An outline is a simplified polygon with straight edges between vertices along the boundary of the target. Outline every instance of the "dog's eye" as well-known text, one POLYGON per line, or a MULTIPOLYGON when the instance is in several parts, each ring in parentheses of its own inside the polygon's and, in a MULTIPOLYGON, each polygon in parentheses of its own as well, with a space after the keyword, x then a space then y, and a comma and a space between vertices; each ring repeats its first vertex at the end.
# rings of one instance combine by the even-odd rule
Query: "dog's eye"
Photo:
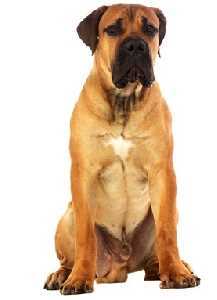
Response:
POLYGON ((121 19, 119 19, 116 21, 117 22, 113 24, 104 29, 104 33, 105 32, 110 36, 117 36, 121 34, 122 34, 123 30, 122 28, 121 19))
POLYGON ((149 25, 146 18, 143 18, 143 20, 142 31, 146 34, 151 37, 153 37, 157 34, 158 30, 157 28, 150 24, 149 25))
POLYGON ((114 25, 112 25, 108 27, 105 29, 105 32, 110 36, 116 36, 120 34, 121 33, 119 29, 120 28, 118 28, 114 25))
POLYGON ((158 31, 158 29, 151 25, 146 25, 144 29, 143 27, 144 32, 149 35, 149 36, 154 37, 155 35, 158 31))

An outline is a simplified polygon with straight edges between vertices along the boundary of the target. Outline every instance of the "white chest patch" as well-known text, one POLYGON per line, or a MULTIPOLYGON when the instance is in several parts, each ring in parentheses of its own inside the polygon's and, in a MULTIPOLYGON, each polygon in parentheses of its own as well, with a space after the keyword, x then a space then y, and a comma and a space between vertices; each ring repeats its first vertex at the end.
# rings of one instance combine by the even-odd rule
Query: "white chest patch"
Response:
POLYGON ((122 136, 118 136, 120 137, 111 137, 106 143, 106 145, 111 145, 113 147, 115 154, 119 156, 122 159, 126 159, 128 154, 129 150, 133 145, 132 141, 124 139, 122 136))

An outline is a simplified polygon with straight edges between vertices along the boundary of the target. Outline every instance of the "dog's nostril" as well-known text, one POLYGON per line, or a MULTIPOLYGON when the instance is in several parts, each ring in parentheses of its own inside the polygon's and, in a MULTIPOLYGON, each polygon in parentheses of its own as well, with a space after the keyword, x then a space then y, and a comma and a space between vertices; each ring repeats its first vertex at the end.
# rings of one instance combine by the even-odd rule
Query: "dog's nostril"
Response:
POLYGON ((130 43, 126 45, 126 49, 130 52, 133 52, 134 50, 134 45, 131 43, 130 43))
POLYGON ((138 46, 138 50, 140 51, 144 51, 145 49, 143 42, 142 44, 141 42, 138 46))

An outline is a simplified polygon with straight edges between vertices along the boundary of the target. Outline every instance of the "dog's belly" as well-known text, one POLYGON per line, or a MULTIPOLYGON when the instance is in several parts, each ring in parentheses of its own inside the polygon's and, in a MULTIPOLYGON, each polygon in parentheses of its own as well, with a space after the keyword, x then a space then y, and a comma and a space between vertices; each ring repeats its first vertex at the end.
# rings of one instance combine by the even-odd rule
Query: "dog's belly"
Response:
POLYGON ((144 220, 148 212, 150 205, 148 182, 147 178, 141 168, 135 165, 132 160, 128 159, 130 156, 130 150, 135 150, 136 145, 130 140, 126 140, 122 137, 114 138, 113 137, 106 140, 103 144, 107 147, 111 147, 114 155, 114 159, 107 167, 103 168, 99 175, 100 193, 97 198, 97 216, 96 220, 99 225, 103 226, 114 236, 119 239, 123 239, 123 230, 128 235, 134 231, 138 224, 144 220))

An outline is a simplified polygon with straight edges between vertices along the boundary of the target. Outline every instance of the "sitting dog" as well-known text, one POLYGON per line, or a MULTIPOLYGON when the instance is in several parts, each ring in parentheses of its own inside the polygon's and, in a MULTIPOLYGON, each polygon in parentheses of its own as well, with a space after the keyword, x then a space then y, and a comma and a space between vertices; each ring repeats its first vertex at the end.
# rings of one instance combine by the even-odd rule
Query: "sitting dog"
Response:
POLYGON ((201 280, 194 275, 187 263, 181 261, 177 245, 176 179, 173 167, 173 144, 170 113, 155 78, 153 67, 166 32, 166 18, 159 9, 137 5, 121 5, 103 6, 94 11, 81 22, 77 29, 79 36, 91 50, 94 56, 94 64, 73 111, 71 122, 70 152, 72 160, 71 176, 72 198, 64 215, 59 222, 55 238, 57 255, 61 265, 58 271, 50 275, 45 284, 45 289, 60 289, 62 294, 74 294, 92 292, 94 279, 99 283, 126 282, 128 272, 145 270, 145 280, 161 280, 160 288, 185 288, 197 286, 201 280))

